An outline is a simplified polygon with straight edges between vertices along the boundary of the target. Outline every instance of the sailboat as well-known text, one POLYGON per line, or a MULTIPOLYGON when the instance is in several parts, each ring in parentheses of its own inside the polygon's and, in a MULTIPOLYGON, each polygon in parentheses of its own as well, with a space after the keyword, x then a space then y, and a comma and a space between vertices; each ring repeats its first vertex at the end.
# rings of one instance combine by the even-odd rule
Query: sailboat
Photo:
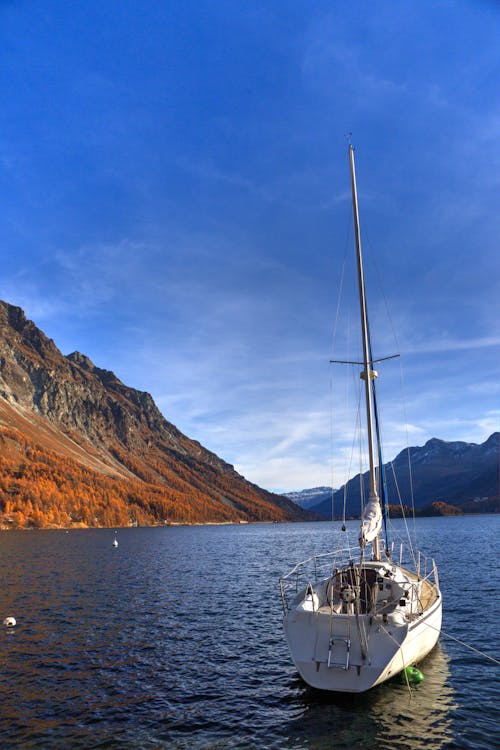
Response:
POLYGON ((436 645, 441 630, 442 602, 437 568, 433 559, 424 558, 409 545, 413 563, 407 564, 401 548, 398 562, 394 560, 388 538, 383 545, 381 534, 388 506, 385 487, 375 384, 377 374, 372 354, 364 278, 354 154, 354 147, 349 143, 349 158, 356 252, 363 360, 361 373, 366 413, 366 434, 369 465, 369 495, 362 511, 358 543, 355 548, 342 546, 329 553, 317 555, 299 563, 280 580, 284 628, 292 658, 299 673, 307 684, 321 690, 357 693, 366 691, 414 665, 424 658, 436 645))

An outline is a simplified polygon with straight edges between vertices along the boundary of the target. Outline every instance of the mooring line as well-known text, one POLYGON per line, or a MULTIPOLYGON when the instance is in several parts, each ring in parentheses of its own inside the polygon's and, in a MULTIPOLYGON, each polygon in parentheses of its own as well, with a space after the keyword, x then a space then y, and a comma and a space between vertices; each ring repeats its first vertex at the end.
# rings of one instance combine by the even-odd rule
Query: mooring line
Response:
POLYGON ((428 623, 425 623, 428 627, 433 629, 440 633, 446 637, 455 641, 461 645, 491 661, 500 667, 500 661, 494 657, 470 645, 454 636, 439 629, 428 623))

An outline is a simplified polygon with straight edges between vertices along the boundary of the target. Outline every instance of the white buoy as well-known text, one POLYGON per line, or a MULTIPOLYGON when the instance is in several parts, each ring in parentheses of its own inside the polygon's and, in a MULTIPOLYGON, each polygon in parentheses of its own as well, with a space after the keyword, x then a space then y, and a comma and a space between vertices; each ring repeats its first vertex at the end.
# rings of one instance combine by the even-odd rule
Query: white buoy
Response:
POLYGON ((13 616, 9 616, 4 619, 3 624, 5 626, 9 628, 15 627, 16 625, 16 620, 13 616))
POLYGON ((115 538, 113 542, 113 546, 116 547, 118 547, 118 542, 116 538, 115 538))

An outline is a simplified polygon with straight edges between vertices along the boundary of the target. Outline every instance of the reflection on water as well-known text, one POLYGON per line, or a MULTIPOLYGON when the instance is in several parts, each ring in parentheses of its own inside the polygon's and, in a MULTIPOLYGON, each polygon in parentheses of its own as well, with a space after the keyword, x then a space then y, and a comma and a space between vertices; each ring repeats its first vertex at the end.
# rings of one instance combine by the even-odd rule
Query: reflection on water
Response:
POLYGON ((398 699, 380 690, 380 698, 375 707, 380 720, 380 731, 381 747, 389 746, 391 738, 397 733, 399 737, 400 747, 415 749, 421 746, 422 738, 425 738, 425 747, 429 750, 438 750, 445 747, 451 736, 452 714, 456 707, 454 700, 454 692, 449 681, 450 675, 447 655, 439 643, 434 650, 419 666, 424 674, 424 682, 409 692, 407 685, 398 685, 398 699))
POLYGON ((337 747, 376 750, 421 750, 424 737, 426 750, 440 750, 448 745, 451 739, 452 714, 455 708, 454 692, 449 683, 448 657, 440 644, 420 665, 424 675, 424 682, 410 690, 397 678, 361 695, 327 694, 313 690, 300 681, 302 686, 300 697, 303 708, 301 715, 287 726, 283 728, 284 734, 301 740, 303 746, 315 750, 337 747))

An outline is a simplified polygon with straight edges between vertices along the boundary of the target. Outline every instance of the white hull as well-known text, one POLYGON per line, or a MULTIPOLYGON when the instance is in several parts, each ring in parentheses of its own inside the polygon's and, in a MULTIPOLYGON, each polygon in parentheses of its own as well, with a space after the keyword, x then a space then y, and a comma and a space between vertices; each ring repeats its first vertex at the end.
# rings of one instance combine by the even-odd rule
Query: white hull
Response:
MULTIPOLYGON (((401 672, 404 668, 420 661, 432 650, 438 639, 441 626, 442 606, 438 583, 421 582, 416 575, 400 568, 392 567, 392 579, 383 579, 398 592, 390 601, 381 597, 392 595, 381 591, 370 612, 361 613, 334 611, 341 609, 341 605, 332 606, 326 595, 331 578, 322 580, 313 587, 309 585, 296 595, 284 618, 284 626, 291 654, 296 667, 303 680, 312 687, 323 690, 357 693, 365 691, 401 672), (405 583, 410 592, 407 599, 398 600, 399 593, 405 583)), ((386 564, 380 571, 391 567, 386 564)), ((365 567, 374 567, 372 562, 365 567)))

